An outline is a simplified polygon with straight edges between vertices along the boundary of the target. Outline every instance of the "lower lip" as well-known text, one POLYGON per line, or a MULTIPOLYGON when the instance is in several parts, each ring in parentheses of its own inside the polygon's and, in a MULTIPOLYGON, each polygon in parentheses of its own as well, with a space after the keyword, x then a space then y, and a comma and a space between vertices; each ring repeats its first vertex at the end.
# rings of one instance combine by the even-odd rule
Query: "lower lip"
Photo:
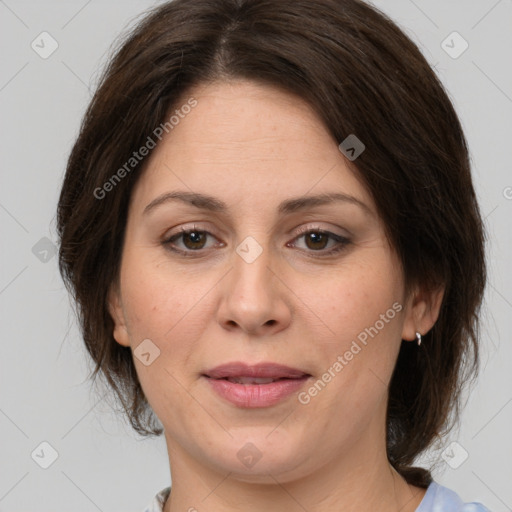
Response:
POLYGON ((238 407, 249 408, 257 408, 268 407, 278 403, 299 390, 303 387, 304 383, 308 380, 309 376, 295 379, 285 379, 266 384, 244 384, 234 383, 224 379, 215 379, 206 377, 215 392, 222 397, 238 407))

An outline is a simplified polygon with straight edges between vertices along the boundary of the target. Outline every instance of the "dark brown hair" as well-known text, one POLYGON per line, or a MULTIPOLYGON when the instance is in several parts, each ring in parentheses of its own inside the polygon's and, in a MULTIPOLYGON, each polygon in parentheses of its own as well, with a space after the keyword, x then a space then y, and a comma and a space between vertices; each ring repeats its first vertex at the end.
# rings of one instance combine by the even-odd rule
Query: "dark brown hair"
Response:
POLYGON ((69 160, 58 206, 61 273, 75 300, 85 344, 96 365, 93 375, 102 374, 117 396, 134 429, 143 435, 162 434, 140 386, 129 347, 123 347, 113 340, 113 323, 107 308, 107 291, 118 275, 130 194, 145 165, 143 161, 99 198, 97 191, 122 167, 195 85, 231 79, 245 79, 281 88, 304 99, 315 109, 336 141, 340 142, 354 133, 367 147, 355 162, 356 172, 373 197, 392 245, 400 256, 407 287, 417 285, 432 289, 444 283, 445 293, 438 321, 419 346, 403 342, 390 385, 387 419, 387 453, 390 463, 409 483, 426 487, 433 478, 428 470, 412 467, 415 458, 452 426, 459 413, 462 386, 478 369, 478 315, 485 283, 484 232, 471 178, 468 152, 462 128, 445 90, 415 44, 388 17, 359 0, 174 0, 151 11, 127 37, 109 63, 83 121, 69 160))

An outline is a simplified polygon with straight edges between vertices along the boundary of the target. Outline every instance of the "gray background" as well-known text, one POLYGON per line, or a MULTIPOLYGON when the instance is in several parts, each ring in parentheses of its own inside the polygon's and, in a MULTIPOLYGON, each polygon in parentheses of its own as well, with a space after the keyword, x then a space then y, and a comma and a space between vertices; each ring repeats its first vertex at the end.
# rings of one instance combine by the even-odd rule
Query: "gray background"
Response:
MULTIPOLYGON (((0 71, 1 149, 0 219, 2 240, 0 271, 1 341, 0 374, 0 511, 113 511, 140 512, 157 491, 169 484, 169 471, 164 439, 143 440, 109 409, 102 390, 96 391, 87 380, 89 366, 65 290, 59 276, 54 254, 55 232, 55 208, 67 156, 110 46, 121 30, 132 24, 135 17, 156 2, 79 0, 65 2, 0 0, 0 29, 2 64, 0 71), (42 32, 46 31, 58 42, 58 49, 45 60, 30 46, 34 40, 39 52, 51 50, 51 41, 42 32), (47 470, 39 466, 52 460, 46 441, 58 452, 58 458, 47 470)), ((441 448, 427 455, 426 460, 439 461, 436 480, 458 491, 464 499, 483 501, 493 512, 512 511, 512 381, 511 377, 512 279, 509 267, 512 254, 512 175, 510 171, 512 106, 512 1, 380 0, 374 4, 389 14, 418 44, 445 84, 461 117, 472 153, 475 183, 489 232, 490 281, 485 298, 481 374, 469 397, 459 430, 443 440, 441 448), (464 53, 453 59, 463 48, 463 41, 449 34, 456 30, 470 45, 464 53)))

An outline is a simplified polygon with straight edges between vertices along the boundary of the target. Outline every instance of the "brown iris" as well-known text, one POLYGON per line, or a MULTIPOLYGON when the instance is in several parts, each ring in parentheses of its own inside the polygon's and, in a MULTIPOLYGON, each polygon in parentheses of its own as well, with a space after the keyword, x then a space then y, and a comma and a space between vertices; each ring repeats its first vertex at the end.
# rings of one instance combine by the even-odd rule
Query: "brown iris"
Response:
POLYGON ((305 235, 306 244, 308 248, 316 250, 320 250, 325 248, 329 239, 328 234, 316 232, 312 232, 305 235))
POLYGON ((195 250, 203 248, 205 244, 207 235, 205 232, 197 231, 189 231, 191 232, 186 232, 182 234, 184 245, 189 249, 195 250), (190 244, 186 242, 190 240, 190 244))

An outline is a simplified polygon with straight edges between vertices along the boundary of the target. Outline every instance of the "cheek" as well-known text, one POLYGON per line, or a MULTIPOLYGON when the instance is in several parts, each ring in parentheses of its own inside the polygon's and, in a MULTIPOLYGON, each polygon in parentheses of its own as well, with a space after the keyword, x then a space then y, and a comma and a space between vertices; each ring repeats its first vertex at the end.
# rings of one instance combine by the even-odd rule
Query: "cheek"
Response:
POLYGON ((137 374, 145 395, 158 417, 165 418, 171 408, 178 416, 180 411, 187 411, 190 407, 190 396, 182 386, 187 383, 182 377, 183 369, 190 366, 190 362, 197 354, 197 340, 201 338, 206 322, 201 323, 206 317, 205 306, 208 302, 200 300, 205 296, 205 283, 202 279, 181 273, 166 271, 164 266, 140 253, 126 254, 121 274, 124 309, 132 348, 136 351, 138 345, 144 340, 149 339, 157 348, 158 356, 148 365, 143 364, 135 351, 134 360, 137 374))
POLYGON ((205 283, 200 283, 183 273, 166 270, 165 265, 162 261, 148 256, 144 251, 133 251, 124 258, 121 276, 124 307, 131 334, 134 339, 141 336, 147 337, 162 341, 174 330, 183 327, 183 321, 199 302, 204 292, 205 283))
POLYGON ((396 271, 396 267, 386 254, 375 253, 375 258, 360 261, 357 265, 348 265, 341 267, 329 278, 317 282, 323 289, 310 290, 308 305, 329 329, 328 334, 322 338, 314 337, 316 350, 322 354, 323 367, 320 372, 331 372, 324 377, 330 380, 325 398, 335 406, 342 401, 347 404, 367 401, 370 408, 370 403, 380 400, 390 379, 401 342, 403 298, 401 276, 396 271))
POLYGON ((385 257, 379 264, 364 263, 342 267, 324 279, 317 281, 319 287, 308 291, 304 289, 303 294, 308 297, 308 303, 321 320, 334 332, 333 336, 340 340, 355 339, 358 335, 378 322, 377 327, 380 331, 390 331, 397 332, 400 316, 396 309, 401 309, 403 297, 400 276, 396 273, 395 268, 385 257), (385 328, 381 328, 383 320, 385 328), (384 320, 380 319, 384 314, 384 320))
POLYGON ((205 325, 198 320, 207 318, 204 309, 206 302, 201 300, 205 293, 205 282, 182 273, 166 272, 164 267, 140 254, 134 253, 126 257, 123 263, 121 282, 123 297, 123 306, 131 345, 134 352, 134 361, 141 384, 152 405, 166 401, 166 397, 160 394, 159 389, 171 389, 179 396, 179 386, 171 376, 178 376, 194 357, 197 351, 197 340, 201 338, 205 325), (142 341, 149 339, 157 347, 152 349, 157 356, 150 366, 146 366, 137 356, 137 348, 142 341))

